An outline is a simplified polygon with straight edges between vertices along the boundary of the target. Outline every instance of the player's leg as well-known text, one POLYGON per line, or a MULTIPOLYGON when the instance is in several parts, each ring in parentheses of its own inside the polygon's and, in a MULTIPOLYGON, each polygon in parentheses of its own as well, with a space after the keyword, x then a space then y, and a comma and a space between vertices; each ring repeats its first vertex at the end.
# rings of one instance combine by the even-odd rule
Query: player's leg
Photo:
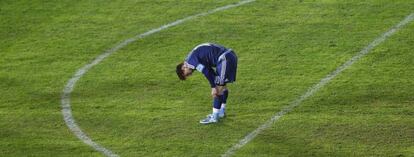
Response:
POLYGON ((212 114, 206 115, 208 116, 204 119, 200 120, 200 123, 203 124, 207 124, 214 123, 218 122, 219 118, 219 114, 221 106, 221 96, 217 96, 213 98, 213 103, 212 114))
POLYGON ((224 96, 223 95, 223 89, 225 89, 225 74, 226 70, 225 70, 227 65, 226 64, 226 59, 224 54, 223 57, 220 57, 218 63, 216 67, 216 71, 218 75, 219 76, 216 76, 215 82, 218 86, 216 88, 218 91, 218 95, 213 98, 213 103, 212 114, 210 114, 204 119, 200 121, 200 123, 205 124, 213 123, 218 122, 221 108, 224 96))
POLYGON ((213 113, 207 116, 207 118, 201 121, 200 122, 200 123, 205 124, 213 123, 218 122, 218 121, 220 117, 224 117, 225 113, 225 105, 227 101, 228 95, 228 91, 226 85, 226 83, 230 83, 235 81, 236 76, 237 62, 237 58, 233 52, 229 52, 231 53, 226 53, 219 58, 219 61, 216 68, 216 71, 218 75, 216 79, 216 83, 218 86, 217 88, 222 89, 219 92, 218 96, 214 97, 213 100, 213 113), (222 106, 223 104, 224 102, 224 107, 222 106))
POLYGON ((221 118, 225 117, 225 111, 226 107, 227 99, 229 92, 230 91, 226 88, 225 90, 224 88, 223 94, 221 96, 221 107, 219 113, 219 117, 221 118))
POLYGON ((227 89, 226 84, 228 81, 228 75, 229 69, 227 57, 228 55, 228 51, 221 56, 219 57, 219 61, 216 68, 218 76, 216 80, 216 82, 219 93, 217 97, 217 98, 214 99, 219 101, 215 101, 215 105, 213 115, 217 115, 218 118, 220 118, 224 117, 225 113, 225 103, 227 100, 228 93, 227 89), (223 106, 224 103, 224 108, 223 106))
MULTIPOLYGON (((225 74, 223 79, 225 84, 235 82, 236 78, 237 66, 237 58, 233 51, 231 52, 226 54, 226 69, 225 74)), ((219 116, 220 118, 225 117, 226 108, 228 95, 229 95, 229 90, 226 88, 225 88, 221 96, 221 107, 219 116)))

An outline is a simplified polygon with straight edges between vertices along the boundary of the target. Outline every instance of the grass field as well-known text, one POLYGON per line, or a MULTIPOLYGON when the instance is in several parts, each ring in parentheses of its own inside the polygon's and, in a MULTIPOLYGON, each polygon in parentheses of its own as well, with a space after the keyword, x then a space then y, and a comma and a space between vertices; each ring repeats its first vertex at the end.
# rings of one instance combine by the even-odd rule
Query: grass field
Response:
MULTIPOLYGON (((414 0, 366 0, 362 1, 316 0, 259 0, 254 2, 191 20, 138 40, 126 46, 95 66, 78 81, 71 96, 73 115, 84 132, 96 142, 120 156, 219 156, 267 120, 353 56, 370 43, 414 11, 414 0), (179 81, 175 73, 175 65, 182 60, 193 47, 204 42, 214 42, 222 44, 235 50, 239 58, 237 83, 229 85, 228 116, 216 125, 201 125, 197 122, 211 111, 211 97, 208 83, 199 72, 186 82, 179 81)), ((94 58, 123 41, 136 35, 186 17, 237 2, 237 0, 208 1, 198 0, 175 1, 171 0, 142 1, 124 0, 50 1, 40 0, 1 0, 0 8, 0 156, 104 156, 81 141, 68 129, 62 117, 60 102, 63 89, 68 81, 78 69, 91 62, 94 58)), ((382 43, 366 56, 339 75, 323 88, 235 153, 234 156, 381 156, 414 157, 414 22, 411 22, 382 43)))

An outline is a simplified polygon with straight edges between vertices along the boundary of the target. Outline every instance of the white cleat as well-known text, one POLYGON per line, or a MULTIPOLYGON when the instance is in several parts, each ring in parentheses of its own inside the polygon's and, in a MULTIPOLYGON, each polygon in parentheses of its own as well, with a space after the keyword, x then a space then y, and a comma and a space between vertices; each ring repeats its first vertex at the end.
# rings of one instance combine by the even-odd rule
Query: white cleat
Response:
POLYGON ((224 118, 225 117, 225 113, 223 112, 222 114, 220 111, 219 116, 220 118, 224 118))
MULTIPOLYGON (((219 115, 219 118, 224 118, 226 116, 225 113, 219 113, 218 117, 219 115)), ((212 115, 213 114, 208 114, 207 117, 211 117, 212 115)))
POLYGON ((209 114, 205 119, 201 120, 200 121, 201 124, 205 124, 216 123, 218 122, 218 118, 216 118, 211 114, 209 114))
POLYGON ((219 117, 222 118, 226 117, 225 116, 225 108, 222 108, 219 113, 219 117))

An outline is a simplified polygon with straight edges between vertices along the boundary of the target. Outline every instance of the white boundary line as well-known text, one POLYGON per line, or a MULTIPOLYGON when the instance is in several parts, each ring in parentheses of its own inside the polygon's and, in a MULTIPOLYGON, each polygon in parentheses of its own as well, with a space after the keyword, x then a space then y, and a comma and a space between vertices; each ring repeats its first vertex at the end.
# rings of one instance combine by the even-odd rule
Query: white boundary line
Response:
POLYGON ((283 116, 298 106, 306 99, 311 96, 321 88, 328 83, 339 74, 346 69, 352 65, 361 58, 367 54, 374 48, 391 36, 397 31, 410 22, 414 19, 414 13, 412 13, 406 17, 406 18, 376 39, 364 48, 358 53, 345 63, 337 68, 337 69, 326 76, 322 79, 318 83, 307 90, 307 92, 302 95, 297 99, 292 102, 287 106, 286 106, 280 111, 275 114, 271 119, 267 121, 252 132, 247 135, 236 144, 234 145, 223 154, 220 156, 225 157, 229 157, 233 155, 236 151, 245 145, 253 139, 260 133, 264 130, 268 128, 283 116))
POLYGON ((114 47, 106 51, 97 57, 90 63, 79 69, 71 79, 67 83, 63 91, 61 98, 61 104, 63 117, 66 124, 71 131, 82 141, 96 150, 102 153, 106 156, 112 157, 116 157, 120 156, 116 154, 110 150, 102 146, 95 142, 89 137, 85 134, 77 124, 72 114, 71 106, 70 101, 71 92, 72 92, 77 81, 94 66, 98 64, 103 60, 118 50, 135 41, 168 28, 182 23, 195 18, 208 15, 216 12, 240 6, 254 1, 256 0, 244 0, 237 3, 228 5, 211 10, 206 12, 193 15, 173 22, 154 29, 148 31, 142 34, 137 35, 122 42, 118 44, 114 47))

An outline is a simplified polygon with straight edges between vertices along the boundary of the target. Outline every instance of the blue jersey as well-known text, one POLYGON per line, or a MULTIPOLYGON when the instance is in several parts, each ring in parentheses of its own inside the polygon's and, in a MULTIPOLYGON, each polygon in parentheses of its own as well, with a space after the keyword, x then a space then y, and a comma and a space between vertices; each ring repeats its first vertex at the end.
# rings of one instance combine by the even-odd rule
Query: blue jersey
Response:
POLYGON ((220 45, 211 43, 205 43, 197 46, 191 51, 185 60, 185 61, 190 68, 195 69, 196 69, 201 72, 204 67, 216 67, 219 58, 223 53, 227 51, 228 50, 224 47, 220 45))
MULTIPOLYGON (((233 54, 232 50, 224 47, 220 45, 211 43, 205 43, 197 46, 190 52, 185 60, 184 64, 188 67, 192 69, 196 69, 198 71, 203 73, 210 83, 211 87, 215 87, 217 85, 222 85, 226 82, 231 82, 235 80, 235 70, 238 66, 233 66, 234 74, 234 79, 226 80, 225 72, 217 72, 213 70, 213 67, 217 67, 219 63, 221 65, 223 62, 226 63, 226 56, 230 51, 233 54)), ((229 61, 232 63, 237 64, 237 58, 234 54, 234 57, 230 56, 231 58, 235 58, 235 62, 229 61)), ((221 66, 216 70, 221 70, 223 66, 221 66)))

